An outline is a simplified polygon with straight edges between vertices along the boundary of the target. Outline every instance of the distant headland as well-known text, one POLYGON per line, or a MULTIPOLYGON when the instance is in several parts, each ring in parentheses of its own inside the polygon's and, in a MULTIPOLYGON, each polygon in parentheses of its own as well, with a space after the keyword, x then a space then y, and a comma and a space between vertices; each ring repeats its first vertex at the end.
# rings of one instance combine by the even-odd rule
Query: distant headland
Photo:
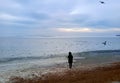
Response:
POLYGON ((116 36, 120 36, 120 35, 116 35, 116 36))

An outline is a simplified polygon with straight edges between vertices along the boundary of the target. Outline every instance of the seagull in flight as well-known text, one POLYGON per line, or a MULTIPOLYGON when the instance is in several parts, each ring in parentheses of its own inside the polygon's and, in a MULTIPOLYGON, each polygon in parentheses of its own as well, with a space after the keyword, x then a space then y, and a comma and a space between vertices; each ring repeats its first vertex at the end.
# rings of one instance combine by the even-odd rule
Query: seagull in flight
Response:
POLYGON ((105 4, 105 2, 103 1, 98 1, 102 4, 105 4))
POLYGON ((106 45, 107 41, 103 42, 102 44, 106 45))

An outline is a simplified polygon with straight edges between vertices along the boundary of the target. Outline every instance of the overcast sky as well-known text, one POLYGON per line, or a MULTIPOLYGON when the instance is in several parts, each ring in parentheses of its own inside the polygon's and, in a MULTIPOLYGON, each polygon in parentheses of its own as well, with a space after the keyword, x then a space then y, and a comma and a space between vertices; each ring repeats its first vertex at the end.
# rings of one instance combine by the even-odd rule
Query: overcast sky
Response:
POLYGON ((120 0, 102 0, 106 3, 104 4, 102 4, 98 1, 100 0, 0 0, 0 36, 4 36, 25 37, 56 37, 77 36, 113 36, 117 34, 120 34, 120 0))

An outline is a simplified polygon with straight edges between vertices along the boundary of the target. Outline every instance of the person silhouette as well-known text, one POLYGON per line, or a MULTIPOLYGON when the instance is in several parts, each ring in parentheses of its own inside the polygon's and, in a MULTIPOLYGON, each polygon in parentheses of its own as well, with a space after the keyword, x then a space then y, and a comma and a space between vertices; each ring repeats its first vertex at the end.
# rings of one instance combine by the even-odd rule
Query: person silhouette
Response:
POLYGON ((68 57, 69 68, 71 69, 72 68, 73 58, 72 53, 70 51, 68 57))

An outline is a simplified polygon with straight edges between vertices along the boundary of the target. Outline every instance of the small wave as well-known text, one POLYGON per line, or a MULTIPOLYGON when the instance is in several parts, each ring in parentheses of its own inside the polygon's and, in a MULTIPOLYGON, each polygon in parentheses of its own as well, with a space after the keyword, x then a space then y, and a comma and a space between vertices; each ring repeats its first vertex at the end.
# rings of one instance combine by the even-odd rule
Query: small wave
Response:
MULTIPOLYGON (((78 52, 73 54, 76 60, 77 59, 85 59, 87 55, 88 56, 91 56, 95 55, 93 56, 100 55, 119 55, 120 57, 120 50, 97 50, 95 51, 90 51, 82 52, 78 52)), ((59 54, 57 55, 42 56, 36 56, 22 57, 14 57, 4 58, 0 58, 0 63, 6 63, 16 61, 29 60, 37 60, 46 59, 60 57, 65 57, 68 55, 66 54, 59 54)))
POLYGON ((41 56, 37 56, 33 57, 32 56, 28 57, 15 57, 3 58, 0 59, 0 63, 6 63, 14 61, 18 61, 27 60, 35 60, 46 59, 56 57, 53 55, 54 56, 50 55, 52 56, 43 56, 45 57, 41 56))
POLYGON ((87 57, 74 57, 74 60, 78 60, 85 59, 87 57))
POLYGON ((87 56, 100 55, 119 55, 120 57, 120 50, 98 50, 94 51, 89 51, 76 53, 77 56, 81 56, 79 55, 83 56, 87 56))
POLYGON ((116 53, 120 52, 120 50, 98 50, 94 51, 87 51, 90 53, 112 53, 116 52, 116 53))

